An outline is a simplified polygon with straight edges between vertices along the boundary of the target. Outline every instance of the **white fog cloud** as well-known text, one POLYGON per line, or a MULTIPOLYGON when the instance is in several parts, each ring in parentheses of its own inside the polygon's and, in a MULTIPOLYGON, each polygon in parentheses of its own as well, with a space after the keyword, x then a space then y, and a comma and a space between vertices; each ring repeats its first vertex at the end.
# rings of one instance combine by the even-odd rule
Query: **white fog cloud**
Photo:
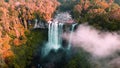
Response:
MULTIPOLYGON (((73 33, 72 44, 76 46, 76 47, 80 47, 84 49, 84 50, 88 52, 94 56, 102 57, 106 57, 111 55, 117 51, 120 50, 120 38, 118 34, 116 33, 104 32, 97 30, 94 28, 84 24, 83 24, 79 26, 77 30, 73 33)), ((71 35, 66 33, 63 35, 65 39, 69 40, 69 37, 67 36, 71 35)))

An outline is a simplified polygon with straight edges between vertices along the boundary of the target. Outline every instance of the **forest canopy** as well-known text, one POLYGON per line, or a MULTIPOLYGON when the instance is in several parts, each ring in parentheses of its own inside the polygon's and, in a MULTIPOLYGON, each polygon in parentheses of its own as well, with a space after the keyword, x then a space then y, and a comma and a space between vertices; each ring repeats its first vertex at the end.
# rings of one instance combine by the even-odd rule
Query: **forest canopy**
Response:
MULTIPOLYGON (((60 4, 57 0, 0 0, 0 68, 4 68, 4 65, 8 65, 8 67, 5 68, 9 68, 9 61, 10 63, 11 61, 7 58, 13 56, 15 57, 16 55, 12 49, 13 45, 16 46, 15 49, 21 45, 26 44, 28 37, 27 38, 25 32, 29 32, 29 23, 27 22, 34 22, 34 19, 43 20, 47 22, 48 21, 52 19, 53 14, 57 8, 60 4)), ((26 51, 22 51, 23 53, 26 51)))
MULTIPOLYGON (((60 12, 69 12, 75 21, 76 22, 80 24, 82 23, 86 23, 93 26, 98 29, 106 31, 119 31, 120 29, 120 0, 0 0, 0 68, 27 68, 25 67, 32 63, 31 61, 33 58, 33 54, 35 53, 35 49, 37 49, 38 45, 36 44, 44 42, 42 41, 45 40, 46 40, 47 34, 47 32, 37 30, 35 31, 30 30, 31 24, 32 22, 34 25, 36 19, 40 21, 44 21, 44 23, 45 23, 53 19, 55 13, 60 12)), ((84 56, 78 55, 78 58, 77 56, 72 59, 65 67, 71 68, 72 67, 77 67, 80 65, 78 64, 77 66, 78 59, 80 59, 82 61, 84 61, 84 59, 79 58, 84 56)), ((82 66, 88 68, 89 64, 88 66, 84 65, 82 66)))

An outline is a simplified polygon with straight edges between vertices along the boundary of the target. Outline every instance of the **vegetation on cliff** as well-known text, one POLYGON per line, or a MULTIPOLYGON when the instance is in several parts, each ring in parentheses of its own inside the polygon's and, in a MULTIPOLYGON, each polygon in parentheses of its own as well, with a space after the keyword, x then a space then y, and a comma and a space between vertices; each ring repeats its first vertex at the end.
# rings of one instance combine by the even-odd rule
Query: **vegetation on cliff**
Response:
MULTIPOLYGON (((26 50, 30 50, 29 49, 29 47, 32 49, 30 45, 31 45, 35 42, 30 43, 28 37, 26 37, 25 32, 29 32, 28 28, 30 23, 34 23, 34 19, 42 20, 47 21, 52 19, 52 16, 54 12, 54 11, 58 8, 56 7, 60 5, 58 1, 57 3, 57 0, 1 0, 0 3, 0 68, 4 68, 4 64, 5 66, 5 68, 13 68, 13 67, 9 66, 10 62, 11 59, 7 59, 12 56, 12 58, 17 56, 21 57, 22 59, 22 55, 25 55, 26 50), (14 49, 12 52, 12 47, 14 47, 14 49), (29 44, 27 43, 28 41, 29 43, 29 44), (27 47, 27 49, 25 48, 27 47), (20 52, 20 56, 19 55, 20 52), (23 54, 21 54, 22 52, 23 54), (15 46, 12 46, 13 45, 15 46), (21 45, 23 46, 20 46, 21 45), (6 64, 8 65, 5 65, 6 64)), ((24 63, 20 65, 17 65, 17 67, 14 67, 15 68, 25 68, 23 64, 24 64, 24 63), (21 67, 22 66, 24 67, 21 67)))
POLYGON ((74 9, 72 13, 74 18, 75 20, 76 18, 76 21, 80 23, 84 23, 87 22, 89 24, 94 26, 99 29, 102 29, 110 31, 115 31, 120 29, 119 27, 120 25, 120 7, 116 2, 115 4, 114 0, 101 0, 103 1, 99 0, 86 0, 88 1, 81 0, 80 3, 75 6, 74 5, 74 9))
POLYGON ((31 64, 34 56, 36 55, 36 53, 40 48, 40 46, 41 48, 43 44, 42 43, 46 41, 47 41, 47 30, 41 30, 37 29, 39 30, 34 30, 30 32, 25 32, 26 38, 27 36, 27 40, 26 44, 22 44, 22 45, 17 47, 13 45, 12 46, 11 48, 15 55, 13 56, 15 57, 7 57, 5 61, 6 61, 7 66, 5 67, 12 68, 30 68, 35 65, 31 64))

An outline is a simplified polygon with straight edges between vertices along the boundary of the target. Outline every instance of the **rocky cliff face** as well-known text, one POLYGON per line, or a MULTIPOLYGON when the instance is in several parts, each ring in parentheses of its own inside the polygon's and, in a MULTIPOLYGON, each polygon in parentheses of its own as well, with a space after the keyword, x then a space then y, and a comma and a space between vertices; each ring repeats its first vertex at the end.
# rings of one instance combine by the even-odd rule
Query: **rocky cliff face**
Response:
POLYGON ((10 56, 13 56, 14 54, 11 50, 11 45, 19 46, 20 45, 25 43, 26 41, 25 31, 28 31, 28 21, 31 21, 35 19, 37 14, 39 16, 41 16, 39 17, 46 21, 51 20, 53 14, 57 7, 57 6, 61 5, 56 1, 58 0, 26 0, 28 1, 21 0, 15 1, 17 0, 9 0, 6 2, 3 0, 1 0, 0 3, 0 58, 3 59, 10 56))

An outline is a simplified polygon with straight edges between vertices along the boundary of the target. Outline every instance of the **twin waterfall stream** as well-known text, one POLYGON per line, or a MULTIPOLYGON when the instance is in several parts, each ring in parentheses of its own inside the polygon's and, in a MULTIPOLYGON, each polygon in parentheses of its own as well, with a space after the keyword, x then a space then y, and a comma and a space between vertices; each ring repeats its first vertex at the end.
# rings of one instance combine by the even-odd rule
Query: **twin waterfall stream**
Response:
MULTIPOLYGON (((72 19, 70 15, 68 14, 70 13, 60 13, 62 14, 58 14, 53 21, 49 21, 48 24, 49 22, 48 27, 48 41, 45 45, 42 50, 42 53, 43 57, 49 54, 50 51, 52 50, 56 51, 60 48, 64 48, 62 45, 62 41, 63 37, 62 39, 63 31, 63 26, 66 25, 64 24, 68 22, 69 23, 68 21, 72 19)), ((70 35, 67 47, 68 51, 71 47, 71 44, 72 36, 74 29, 77 24, 72 22, 73 23, 70 23, 72 27, 69 28, 71 28, 70 33, 70 35)))

